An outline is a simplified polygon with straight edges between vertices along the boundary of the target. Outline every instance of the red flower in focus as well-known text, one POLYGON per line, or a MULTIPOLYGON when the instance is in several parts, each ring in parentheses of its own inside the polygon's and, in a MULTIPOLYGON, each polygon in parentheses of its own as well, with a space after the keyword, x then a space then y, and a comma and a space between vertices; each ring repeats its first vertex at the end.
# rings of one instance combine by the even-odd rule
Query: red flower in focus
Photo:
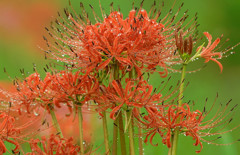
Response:
MULTIPOLYGON (((178 128, 181 133, 187 136, 191 136, 196 142, 193 144, 196 146, 200 145, 201 149, 195 152, 200 153, 203 147, 202 142, 206 142, 210 144, 223 145, 228 145, 226 144, 218 144, 213 141, 220 139, 223 134, 230 132, 240 127, 240 125, 236 126, 231 129, 224 130, 227 125, 232 121, 230 114, 234 109, 237 105, 231 108, 229 112, 226 112, 228 108, 229 103, 224 107, 221 107, 212 119, 204 121, 205 117, 210 113, 213 108, 213 105, 207 113, 205 107, 202 113, 198 110, 192 112, 188 104, 183 104, 180 108, 175 105, 168 105, 156 108, 147 108, 148 114, 142 118, 145 120, 140 122, 150 131, 148 131, 145 140, 146 144, 150 135, 150 142, 153 146, 152 142, 153 138, 158 132, 162 138, 162 142, 169 148, 171 147, 171 138, 174 130, 178 128), (219 136, 212 140, 207 140, 202 137, 208 137, 209 136, 219 136)), ((238 141, 232 142, 234 143, 238 141)))
MULTIPOLYGON (((115 64, 119 65, 120 70, 130 70, 135 67, 139 77, 143 71, 153 72, 156 71, 160 73, 161 77, 166 77, 168 73, 167 69, 172 65, 178 63, 179 56, 174 53, 176 48, 175 45, 172 31, 179 28, 187 18, 182 17, 179 22, 173 23, 176 19, 177 13, 170 19, 168 14, 162 19, 161 23, 157 21, 161 13, 156 10, 148 13, 140 7, 139 11, 131 10, 127 18, 124 19, 122 13, 113 10, 109 15, 103 15, 103 19, 102 22, 98 16, 92 23, 83 7, 82 17, 81 15, 80 19, 74 10, 72 14, 65 10, 65 13, 69 20, 67 20, 59 14, 59 19, 56 20, 56 26, 52 25, 50 29, 46 28, 53 40, 53 43, 51 40, 44 37, 49 48, 46 52, 50 54, 52 58, 75 66, 82 69, 87 74, 93 71, 108 68, 115 64), (158 71, 157 68, 162 68, 164 71, 158 71)), ((194 29, 194 26, 189 29, 194 29)), ((95 12, 92 14, 96 15, 95 12)))
MULTIPOLYGON (((205 59, 205 63, 209 62, 211 60, 215 62, 219 65, 221 71, 221 73, 223 68, 222 64, 216 59, 221 59, 222 57, 222 53, 220 52, 215 52, 214 50, 216 47, 220 42, 220 38, 217 38, 212 44, 212 37, 208 32, 204 32, 204 34, 207 38, 209 42, 208 43, 207 47, 203 47, 201 53, 200 52, 201 57, 205 59)), ((200 48, 199 46, 198 49, 200 48)))
MULTIPOLYGON (((173 130, 182 125, 185 113, 185 108, 184 110, 183 106, 178 108, 177 107, 176 105, 167 105, 169 106, 164 106, 156 108, 154 107, 155 108, 150 107, 146 109, 148 113, 148 115, 143 117, 145 121, 149 122, 148 123, 144 122, 141 123, 145 124, 147 129, 151 129, 150 130, 147 134, 145 139, 144 142, 147 143, 149 135, 150 137, 150 142, 153 146, 154 144, 152 142, 154 136, 158 133, 159 133, 162 138, 162 143, 166 145, 169 149, 171 146, 171 136, 173 132, 173 130), (179 120, 180 118, 180 122, 179 120)), ((154 145, 156 146, 159 144, 154 145)))
POLYGON ((67 138, 61 138, 59 137, 61 136, 52 134, 47 140, 47 138, 43 136, 41 139, 42 140, 36 139, 32 139, 30 143, 31 148, 32 152, 31 153, 27 153, 27 155, 45 155, 43 154, 52 155, 76 155, 78 154, 80 150, 79 146, 75 145, 73 142, 73 138, 65 139, 67 138))
POLYGON ((152 95, 151 95, 153 88, 150 84, 149 86, 146 81, 138 81, 136 85, 134 81, 127 79, 125 89, 119 81, 113 81, 107 88, 102 86, 100 90, 101 95, 99 95, 94 99, 98 104, 99 102, 99 108, 102 109, 106 110, 107 108, 111 108, 112 110, 110 114, 111 119, 115 119, 115 115, 117 111, 118 111, 122 108, 126 110, 127 110, 128 107, 134 108, 139 107, 143 107, 149 105, 153 105, 157 103, 160 99, 162 95, 160 93, 152 95))
POLYGON ((121 66, 125 68, 129 66, 134 67, 139 71, 140 71, 138 66, 144 67, 144 66, 150 69, 162 64, 160 62, 161 58, 164 59, 164 53, 158 52, 165 48, 165 36, 163 36, 164 28, 163 24, 157 22, 153 19, 149 19, 147 12, 144 10, 137 12, 135 10, 131 10, 127 18, 123 20, 123 15, 117 11, 113 12, 107 17, 106 17, 102 23, 97 23, 94 25, 87 25, 84 30, 84 34, 82 38, 83 46, 88 53, 92 53, 93 57, 98 57, 97 61, 94 66, 99 63, 98 69, 104 69, 108 64, 114 60, 118 61, 121 66))

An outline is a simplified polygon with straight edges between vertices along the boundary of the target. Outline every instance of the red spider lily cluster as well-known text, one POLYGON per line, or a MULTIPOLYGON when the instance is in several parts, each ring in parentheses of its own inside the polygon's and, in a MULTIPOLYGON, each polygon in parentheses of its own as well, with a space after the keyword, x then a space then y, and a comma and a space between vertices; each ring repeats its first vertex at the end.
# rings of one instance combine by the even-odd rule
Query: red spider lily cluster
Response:
POLYGON ((183 98, 186 68, 192 61, 198 58, 204 58, 206 63, 211 60, 217 63, 222 71, 223 67, 219 60, 230 48, 222 51, 217 46, 220 41, 220 37, 212 43, 212 36, 205 31, 204 35, 208 38, 209 44, 205 47, 203 42, 196 37, 197 22, 195 17, 186 24, 187 17, 186 12, 181 18, 177 17, 182 7, 173 15, 171 9, 165 17, 161 17, 161 10, 157 10, 155 2, 150 12, 148 12, 142 8, 143 3, 137 8, 130 11, 129 15, 125 19, 120 11, 115 11, 113 5, 109 15, 105 14, 101 7, 102 17, 98 16, 91 5, 95 20, 90 19, 82 3, 79 3, 82 11, 80 16, 74 11, 63 10, 67 18, 60 14, 57 20, 47 29, 50 37, 43 37, 48 47, 45 51, 53 61, 57 60, 66 69, 60 70, 47 67, 45 77, 41 78, 39 73, 35 72, 22 80, 14 80, 15 90, 1 90, 0 98, 2 102, 3 109, 0 117, 3 121, 0 126, 0 146, 2 153, 7 152, 5 141, 15 145, 12 153, 24 152, 21 148, 20 144, 26 143, 30 144, 31 152, 27 151, 29 155, 47 154, 51 155, 76 154, 91 154, 85 144, 83 128, 85 119, 82 113, 87 112, 99 114, 103 123, 105 154, 117 154, 118 130, 120 134, 121 153, 134 155, 136 151, 134 136, 139 138, 139 154, 143 155, 143 142, 157 146, 152 139, 159 133, 162 143, 169 147, 169 155, 175 155, 178 135, 182 134, 192 137, 195 141, 194 145, 202 147, 197 153, 203 149, 202 141, 215 144, 214 140, 205 140, 204 136, 223 134, 239 128, 237 126, 230 130, 224 129, 232 120, 231 114, 236 106, 228 111, 229 103, 224 107, 217 110, 216 115, 208 120, 205 119, 214 108, 214 105, 207 113, 204 106, 204 111, 191 109, 188 103, 184 103, 183 98), (31 135, 19 136, 23 129, 31 127, 31 123, 19 127, 14 125, 14 118, 18 119, 23 115, 36 119, 40 118, 43 120, 42 125, 46 124, 45 116, 52 115, 52 126, 48 125, 45 130, 55 127, 58 132, 39 139, 31 135), (64 117, 71 115, 78 118, 79 137, 76 145, 74 139, 63 134, 62 130, 61 119, 55 116, 55 112, 64 117), (170 77, 165 84, 164 80, 173 71, 181 72, 182 76, 176 86, 168 86, 170 77), (159 73, 160 87, 149 84, 149 77, 155 72, 159 73), (111 145, 107 126, 109 121, 113 122, 113 136, 111 145), (63 114, 61 109, 69 109, 69 114, 63 114), (129 141, 129 153, 127 153, 126 141, 129 141), (11 117, 12 112, 18 112, 17 116, 11 117), (85 106, 90 107, 87 111, 85 106), (137 132, 133 129, 138 127, 137 132), (128 135, 129 139, 125 140, 128 135), (177 68, 180 64, 181 68, 177 68), (7 114, 7 110, 11 112, 7 114))
POLYGON ((134 68, 140 76, 143 71, 151 72, 156 71, 156 67, 161 67, 164 71, 158 71, 162 77, 166 77, 168 72, 167 66, 178 63, 178 61, 174 60, 176 57, 173 49, 175 45, 172 37, 174 33, 170 33, 174 29, 180 27, 183 23, 177 23, 175 27, 168 26, 173 23, 173 20, 164 22, 166 23, 156 22, 160 15, 160 12, 150 19, 146 10, 139 9, 139 11, 131 10, 128 16, 125 20, 121 12, 115 11, 111 12, 108 16, 104 16, 104 20, 100 21, 99 17, 96 17, 96 24, 92 25, 88 18, 86 18, 87 15, 79 19, 77 13, 75 19, 71 13, 65 12, 71 23, 66 25, 62 22, 67 22, 64 18, 60 16, 63 21, 58 20, 56 21, 57 25, 52 27, 52 29, 57 31, 49 31, 49 35, 53 37, 57 44, 50 44, 46 38, 45 39, 50 48, 46 53, 51 53, 52 58, 68 63, 73 64, 78 67, 83 68, 88 68, 83 70, 88 74, 94 69, 98 71, 99 70, 110 68, 110 65, 118 62, 119 69, 125 71, 125 70, 129 71, 134 68), (63 46, 57 42, 65 43, 68 46, 63 46), (60 31, 59 24, 62 28, 60 31))

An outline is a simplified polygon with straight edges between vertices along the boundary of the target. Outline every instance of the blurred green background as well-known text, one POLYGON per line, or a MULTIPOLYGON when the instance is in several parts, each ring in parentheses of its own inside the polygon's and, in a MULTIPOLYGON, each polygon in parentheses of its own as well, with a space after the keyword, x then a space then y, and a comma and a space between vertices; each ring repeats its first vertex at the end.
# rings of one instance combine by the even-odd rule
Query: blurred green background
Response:
MULTIPOLYGON (((0 80, 1 86, 11 82, 8 77, 3 71, 4 66, 11 77, 20 76, 19 69, 24 68, 26 72, 33 73, 33 63, 35 63, 40 73, 43 73, 43 66, 48 62, 44 58, 44 54, 39 47, 45 47, 42 35, 45 35, 44 27, 49 25, 50 21, 54 20, 58 11, 68 6, 68 0, 14 0, 10 1, 6 0, 0 0, 0 80)), ((221 74, 217 64, 210 62, 199 72, 188 74, 187 79, 190 83, 185 92, 185 97, 189 100, 193 100, 198 104, 203 104, 206 97, 210 99, 209 103, 214 100, 217 92, 219 93, 219 98, 217 103, 227 103, 228 99, 233 99, 233 104, 238 104, 240 100, 240 46, 233 50, 235 54, 221 60, 224 68, 221 74)), ((214 39, 224 34, 224 38, 230 38, 229 45, 234 45, 240 42, 240 22, 239 18, 240 0, 182 0, 175 3, 175 11, 183 1, 185 5, 180 13, 180 17, 185 10, 189 9, 189 14, 191 18, 198 12, 200 26, 198 31, 203 32, 207 31, 212 34, 214 39)), ((240 144, 237 143, 229 146, 223 146, 209 145, 203 142, 204 148, 200 154, 236 155, 240 154, 240 144)), ((200 148, 193 146, 194 141, 190 138, 181 136, 179 144, 179 155, 190 155, 195 154, 195 150, 200 148)), ((153 147, 149 144, 145 146, 145 154, 167 154, 166 146, 153 147)), ((116 0, 114 6, 119 6, 125 17, 131 8, 131 4, 132 0, 116 0)), ((229 143, 239 138, 239 132, 228 133, 225 139, 219 140, 219 143, 229 143)), ((84 0, 85 7, 90 11, 88 4, 94 5, 98 13, 99 4, 97 0, 84 0)), ((102 6, 108 12, 111 0, 101 0, 102 6)), ((161 79, 156 75, 151 78, 151 83, 157 87, 161 79)), ((240 111, 234 115, 234 125, 240 124, 240 111)), ((144 5, 144 9, 149 10, 153 2, 152 0, 145 0, 144 5)), ((80 0, 72 0, 72 4, 77 11, 80 0)), ((180 74, 173 73, 173 83, 180 78, 180 74)), ((164 10, 168 11, 171 6, 167 2, 164 10)), ((192 65, 191 69, 197 69, 197 65, 201 63, 201 67, 203 62, 192 65)), ((156 135, 155 141, 160 143, 160 138, 156 135)), ((102 144, 101 138, 99 138, 97 143, 102 144)), ((136 1, 136 6, 141 2, 136 1)))

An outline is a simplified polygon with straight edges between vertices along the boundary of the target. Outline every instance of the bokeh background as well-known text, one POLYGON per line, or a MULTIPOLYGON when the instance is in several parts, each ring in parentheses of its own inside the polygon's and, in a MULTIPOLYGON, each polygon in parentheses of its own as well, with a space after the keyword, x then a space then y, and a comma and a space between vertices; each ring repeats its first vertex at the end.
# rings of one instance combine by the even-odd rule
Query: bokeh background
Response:
MULTIPOLYGON (((44 27, 49 25, 50 21, 53 21, 59 10, 62 12, 63 8, 68 6, 68 0, 62 0, 0 0, 0 81, 2 88, 11 83, 8 75, 13 78, 21 75, 19 70, 24 68, 25 72, 33 73, 33 63, 36 64, 38 72, 44 74, 43 67, 48 61, 44 59, 44 52, 40 49, 45 47, 42 36, 45 35, 44 27), (7 75, 3 70, 4 66, 9 74, 7 75)), ((212 103, 218 91, 219 97, 217 103, 227 103, 228 100, 233 99, 232 103, 237 105, 240 101, 240 46, 233 50, 235 54, 221 60, 224 67, 222 74, 215 63, 211 62, 199 72, 193 73, 187 75, 187 81, 190 81, 190 85, 186 88, 185 97, 189 100, 194 100, 198 105, 204 104, 205 97, 209 97, 209 103, 212 103)), ((185 4, 180 14, 188 9, 191 18, 198 12, 200 26, 198 31, 202 32, 207 31, 212 34, 215 39, 223 34, 225 39, 230 38, 229 45, 234 45, 240 42, 240 11, 240 0, 235 0, 177 0, 175 6, 176 9, 183 1, 185 4)), ((240 154, 240 144, 236 143, 232 145, 224 146, 209 145, 204 142, 204 148, 201 154, 236 155, 240 154)), ((179 144, 179 154, 190 155, 195 154, 195 150, 200 148, 193 146, 194 141, 188 137, 181 136, 179 144)), ((153 147, 149 144, 145 145, 145 154, 167 154, 166 146, 161 145, 161 139, 158 137, 155 142, 159 141, 159 147, 153 147)), ((122 12, 126 16, 131 8, 131 4, 132 0, 114 0, 114 7, 120 6, 122 12)), ((72 0, 72 4, 77 11, 80 1, 84 2, 86 8, 90 11, 88 4, 94 5, 98 13, 99 4, 98 0, 72 0)), ((218 143, 229 143, 240 138, 240 132, 234 132, 226 135, 224 139, 220 139, 218 143)), ((155 75, 151 78, 151 82, 156 88, 161 80, 159 76, 155 75)), ((240 123, 240 108, 236 114, 235 113, 233 126, 240 123)), ((108 13, 110 0, 101 0, 102 5, 108 13)), ((153 2, 152 0, 145 0, 144 5, 145 10, 149 10, 153 2)), ((195 69, 203 66, 203 61, 193 65, 190 69, 195 69)), ((180 74, 173 73, 173 82, 180 78, 180 74)), ((96 138, 96 144, 102 145, 103 141, 101 138, 96 138)), ((172 3, 166 3, 165 10, 168 11, 172 3)), ((101 135, 102 131, 94 130, 95 135, 101 135)), ((136 1, 136 6, 141 2, 136 1)))

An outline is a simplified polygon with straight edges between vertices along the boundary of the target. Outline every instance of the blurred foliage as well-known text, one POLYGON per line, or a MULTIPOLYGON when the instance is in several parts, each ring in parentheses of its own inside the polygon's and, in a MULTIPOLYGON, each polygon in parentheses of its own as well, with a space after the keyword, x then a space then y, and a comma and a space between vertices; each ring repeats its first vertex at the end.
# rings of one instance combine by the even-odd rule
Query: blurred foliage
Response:
MULTIPOLYGON (((41 35, 46 35, 44 31, 44 27, 49 25, 49 22, 55 18, 58 11, 69 5, 67 0, 52 1, 42 0, 27 0, 23 1, 17 0, 12 1, 2 0, 0 2, 0 80, 10 82, 7 75, 2 71, 5 66, 9 75, 13 78, 20 75, 19 69, 24 68, 26 72, 32 73, 33 63, 35 63, 40 73, 43 73, 43 67, 48 61, 44 60, 44 53, 37 45, 44 49, 45 46, 41 35)), ((219 93, 219 98, 216 104, 223 103, 227 103, 228 99, 233 99, 233 103, 236 104, 240 101, 240 46, 233 50, 237 53, 221 60, 224 66, 223 73, 220 73, 218 66, 212 62, 208 63, 206 67, 199 72, 188 74, 186 81, 190 81, 190 85, 185 89, 185 101, 194 100, 196 104, 203 105, 206 97, 210 99, 209 103, 214 100, 217 92, 219 93)), ((240 34, 239 27, 240 23, 239 16, 240 0, 184 0, 180 1, 176 0, 175 11, 181 5, 182 1, 185 3, 183 9, 180 13, 180 17, 188 8, 190 17, 193 17, 196 12, 198 13, 200 26, 198 31, 202 32, 207 31, 212 34, 214 38, 219 37, 223 34, 225 39, 230 37, 229 45, 234 45, 240 42, 240 34)), ((239 154, 240 150, 240 144, 235 144, 228 146, 217 146, 204 143, 204 148, 201 154, 215 154, 224 155, 228 154, 235 155, 239 154)), ((194 154, 198 148, 193 145, 194 141, 187 137, 181 136, 179 144, 179 154, 190 155, 194 154)), ((155 138, 155 143, 159 142, 159 147, 154 147, 149 144, 144 146, 145 150, 145 154, 167 154, 166 146, 162 146, 160 138, 155 138)), ((131 1, 127 0, 114 0, 114 7, 120 6, 122 12, 126 17, 131 7, 131 1)), ((99 4, 98 0, 82 0, 88 11, 91 11, 88 5, 91 4, 95 8, 97 13, 100 13, 99 4)), ((239 133, 234 133, 224 136, 226 137, 218 141, 221 143, 229 143, 235 140, 239 137, 239 133)), ((109 12, 109 5, 113 0, 101 0, 101 3, 106 12, 109 12)), ((154 75, 150 80, 156 88, 161 80, 158 75, 154 75)), ((192 65, 188 70, 193 70, 203 66, 203 62, 201 61, 192 65)), ((145 0, 144 5, 144 9, 149 10, 153 2, 152 0, 145 0)), ((180 77, 180 73, 172 73, 172 81, 173 85, 180 77)), ((167 2, 163 10, 166 12, 172 7, 173 0, 167 2)), ((72 0, 72 5, 76 11, 79 7, 80 0, 72 0)), ((240 113, 236 113, 233 126, 239 124, 240 113)), ((103 142, 101 138, 97 138, 97 144, 101 145, 103 142)), ((135 1, 137 6, 141 1, 135 1)))

